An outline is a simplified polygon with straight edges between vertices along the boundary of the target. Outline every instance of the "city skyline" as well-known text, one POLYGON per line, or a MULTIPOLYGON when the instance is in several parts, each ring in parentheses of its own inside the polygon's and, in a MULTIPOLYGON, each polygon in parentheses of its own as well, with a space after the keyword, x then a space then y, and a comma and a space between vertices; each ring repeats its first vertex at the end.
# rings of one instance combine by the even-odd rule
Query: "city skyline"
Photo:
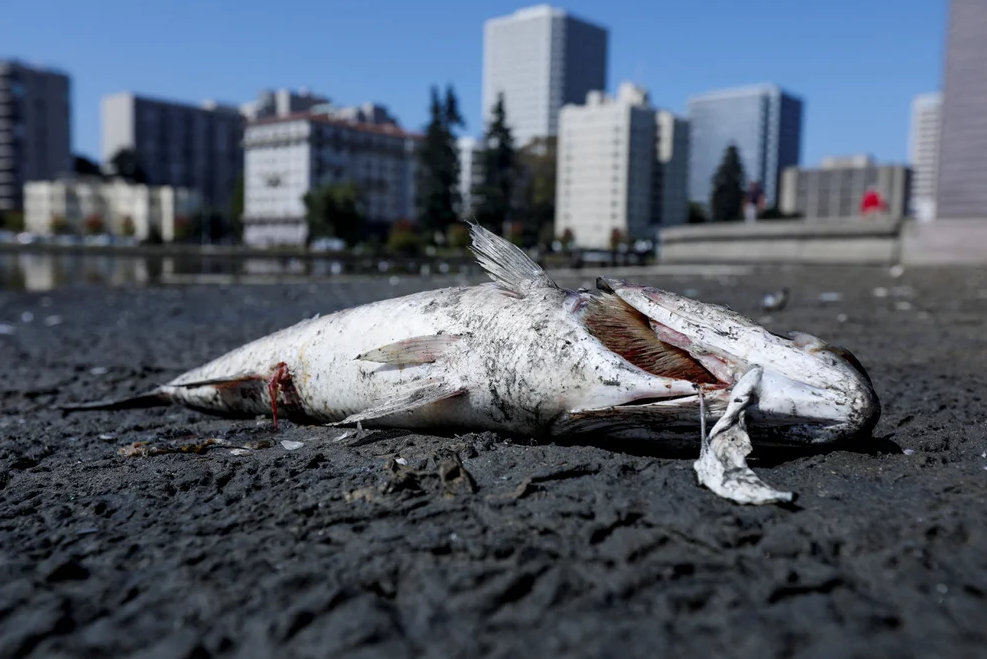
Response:
MULTIPOLYGON (((73 151, 98 159, 100 135, 99 98, 121 91, 196 104, 207 99, 238 105, 253 100, 262 88, 308 88, 346 106, 372 101, 386 105, 407 129, 419 130, 426 120, 428 86, 454 84, 467 122, 466 135, 480 135, 483 21, 531 4, 496 2, 471 7, 438 0, 412 8, 388 2, 386 23, 380 20, 380 7, 349 5, 327 7, 288 1, 273 20, 268 5, 246 0, 233 12, 181 2, 138 9, 117 0, 105 0, 99 13, 59 0, 7 7, 0 30, 1 56, 57 68, 73 77, 73 151), (73 25, 73 40, 59 39, 52 27, 52 17, 73 25), (168 24, 169 31, 137 30, 134 26, 168 24), (445 19, 451 27, 437 32, 432 23, 445 19), (176 47, 184 36, 197 46, 176 47), (218 23, 226 36, 216 36, 218 23)), ((651 90, 656 105, 685 115, 687 97, 711 90, 769 81, 791 90, 806 101, 802 163, 811 164, 828 155, 867 152, 886 162, 906 160, 911 99, 917 94, 941 89, 946 1, 887 3, 836 1, 823 7, 778 5, 758 11, 721 0, 657 7, 641 2, 599 7, 583 0, 554 5, 609 29, 608 92, 621 80, 631 80, 651 90)))

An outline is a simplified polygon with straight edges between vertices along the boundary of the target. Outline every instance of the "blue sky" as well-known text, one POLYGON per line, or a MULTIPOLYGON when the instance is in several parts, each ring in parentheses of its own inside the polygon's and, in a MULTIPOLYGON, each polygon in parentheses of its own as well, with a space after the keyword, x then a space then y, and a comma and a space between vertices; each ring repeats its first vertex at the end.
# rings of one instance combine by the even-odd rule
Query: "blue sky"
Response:
MULTIPOLYGON (((483 20, 534 3, 466 0, 94 0, 6 0, 0 13, 0 55, 65 69, 73 78, 73 140, 76 151, 99 157, 99 100, 103 95, 124 90, 192 102, 209 98, 237 104, 253 99, 261 88, 306 86, 345 105, 371 100, 388 105, 406 127, 419 129, 426 121, 429 85, 452 83, 460 98, 470 134, 479 134, 483 20)), ((612 0, 608 2, 573 0, 555 4, 610 29, 609 88, 626 79, 647 86, 656 105, 684 113, 687 96, 713 89, 760 82, 775 82, 806 100, 802 163, 815 164, 824 156, 868 152, 885 161, 906 159, 910 100, 915 94, 940 89, 947 0, 612 0)))

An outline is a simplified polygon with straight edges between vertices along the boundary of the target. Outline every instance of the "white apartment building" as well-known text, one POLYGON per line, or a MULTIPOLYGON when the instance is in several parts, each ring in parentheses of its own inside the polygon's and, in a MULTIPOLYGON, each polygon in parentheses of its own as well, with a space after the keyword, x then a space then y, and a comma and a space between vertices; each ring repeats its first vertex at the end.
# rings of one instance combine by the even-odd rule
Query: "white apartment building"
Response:
POLYGON ((21 209, 23 205, 23 187, 26 181, 49 179, 70 173, 73 169, 70 145, 70 78, 63 73, 34 67, 12 60, 0 60, 0 211, 21 209))
POLYGON ((654 230, 652 213, 653 179, 657 127, 656 112, 650 105, 646 91, 629 83, 622 83, 615 98, 596 91, 588 92, 584 106, 566 105, 561 109, 559 130, 555 229, 557 236, 571 230, 576 245, 581 248, 608 249, 615 229, 625 238, 653 238, 654 230))
POLYGON ((472 217, 475 210, 472 195, 473 187, 482 180, 482 163, 480 157, 483 145, 479 140, 471 137, 460 137, 457 142, 459 158, 459 180, 458 184, 461 204, 459 210, 459 216, 465 219, 472 217))
POLYGON ((228 211, 231 195, 243 168, 241 143, 245 120, 238 109, 209 102, 196 106, 153 99, 126 92, 102 98, 102 159, 107 164, 120 149, 135 149, 147 176, 148 184, 190 188, 199 191, 204 205, 224 214, 228 211))
POLYGON ((559 110, 567 103, 582 103, 589 91, 606 89, 608 30, 572 16, 562 10, 544 4, 518 10, 510 15, 487 20, 484 25, 482 115, 487 122, 499 94, 503 93, 507 120, 512 129, 516 147, 523 147, 533 138, 557 135, 559 110))
POLYGON ((407 132, 396 126, 345 121, 323 114, 309 114, 262 120, 249 124, 244 137, 245 167, 244 242, 251 245, 300 244, 307 240, 306 210, 303 199, 309 190, 327 183, 353 181, 363 193, 364 208, 371 226, 381 227, 402 219, 413 219, 415 215, 416 150, 422 136, 407 132))
POLYGON ((175 239, 176 221, 182 218, 190 219, 201 207, 199 194, 193 190, 168 186, 149 186, 129 183, 121 179, 106 180, 95 177, 74 177, 47 181, 28 182, 24 187, 25 229, 39 235, 52 235, 58 223, 65 222, 73 232, 81 232, 88 217, 99 217, 107 232, 116 235, 127 235, 129 226, 136 238, 143 240, 150 236, 152 228, 156 228, 165 242, 175 239))
POLYGON ((331 103, 329 98, 313 94, 308 89, 303 88, 296 92, 288 89, 270 90, 262 90, 256 100, 240 105, 240 113, 249 121, 255 121, 261 119, 275 117, 282 117, 297 113, 307 112, 316 106, 331 103))
POLYGON ((798 213, 810 220, 860 217, 861 203, 868 190, 875 190, 883 197, 888 205, 888 216, 900 218, 906 215, 911 182, 911 170, 904 165, 878 165, 871 156, 859 155, 850 157, 824 158, 818 168, 790 167, 784 170, 781 181, 780 210, 785 213, 798 213))
POLYGON ((942 108, 942 93, 931 93, 917 96, 912 102, 909 148, 909 161, 912 168, 912 191, 910 203, 910 213, 920 221, 932 221, 936 215, 936 189, 938 177, 939 145, 942 108))
POLYGON ((652 202, 652 222, 664 227, 686 223, 688 219, 688 172, 690 137, 689 121, 666 110, 660 110, 656 112, 657 131, 655 175, 652 202))

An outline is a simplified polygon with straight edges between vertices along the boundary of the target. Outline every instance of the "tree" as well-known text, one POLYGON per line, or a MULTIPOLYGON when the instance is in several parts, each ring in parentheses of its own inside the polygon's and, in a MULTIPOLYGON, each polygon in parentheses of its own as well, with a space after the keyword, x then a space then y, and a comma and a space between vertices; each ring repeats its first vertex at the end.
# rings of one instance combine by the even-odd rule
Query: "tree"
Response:
POLYGON ((229 216, 230 228, 230 232, 237 242, 242 239, 243 227, 242 218, 244 209, 245 180, 242 173, 237 177, 230 200, 229 216))
POLYGON ((460 171, 458 150, 455 129, 465 124, 458 108, 458 103, 452 86, 446 88, 444 98, 440 98, 438 88, 433 86, 431 90, 430 120, 425 132, 425 137, 418 151, 419 168, 416 189, 416 207, 419 225, 428 232, 444 231, 458 220, 457 212, 461 203, 461 195, 458 188, 460 171))
POLYGON ((53 215, 50 219, 50 228, 52 232, 57 235, 66 235, 74 233, 71 225, 65 217, 60 215, 53 215))
POLYGON ((221 212, 211 207, 203 207, 193 214, 188 232, 184 238, 197 242, 215 243, 221 240, 225 232, 224 218, 221 212))
POLYGON ((22 232, 25 228, 24 213, 19 211, 8 210, 6 211, 0 211, 0 229, 16 232, 22 232))
POLYGON ((83 222, 83 230, 86 235, 96 235, 104 233, 106 229, 104 220, 101 215, 97 213, 93 213, 85 218, 83 222))
POLYGON ((687 224, 697 224, 709 221, 706 211, 701 204, 694 202, 689 202, 687 224))
POLYGON ((557 137, 551 136, 535 138, 518 152, 518 160, 522 190, 519 195, 521 207, 519 211, 524 233, 524 244, 529 245, 544 241, 546 236, 550 244, 554 236, 554 226, 557 165, 557 137))
POLYGON ((731 144, 727 149, 712 182, 713 190, 710 201, 710 210, 711 220, 715 222, 741 220, 743 207, 745 175, 737 147, 731 144))
POLYGON ((103 173, 99 165, 92 160, 82 155, 77 154, 73 156, 74 162, 73 168, 75 173, 86 176, 90 176, 103 177, 103 173))
POLYGON ((365 219, 362 196, 358 187, 352 181, 327 184, 309 191, 303 198, 307 211, 307 220, 309 231, 309 241, 321 237, 337 237, 352 245, 359 241, 364 235, 365 219))
POLYGON ((146 173, 141 162, 140 156, 135 150, 125 148, 119 150, 110 160, 115 175, 131 183, 145 184, 148 182, 146 173))
POLYGON ((450 226, 447 231, 447 243, 451 249, 463 249, 468 247, 471 243, 471 239, 469 231, 465 225, 461 223, 457 223, 450 226))
POLYGON ((503 94, 499 94, 492 111, 492 118, 484 138, 484 148, 479 156, 482 164, 483 176, 474 193, 479 201, 476 213, 477 221, 486 228, 500 232, 505 221, 511 219, 516 172, 515 167, 515 153, 512 134, 507 123, 503 94))
POLYGON ((411 221, 402 219, 397 221, 391 226, 386 245, 387 250, 393 253, 408 256, 416 255, 420 252, 422 241, 418 228, 411 221))

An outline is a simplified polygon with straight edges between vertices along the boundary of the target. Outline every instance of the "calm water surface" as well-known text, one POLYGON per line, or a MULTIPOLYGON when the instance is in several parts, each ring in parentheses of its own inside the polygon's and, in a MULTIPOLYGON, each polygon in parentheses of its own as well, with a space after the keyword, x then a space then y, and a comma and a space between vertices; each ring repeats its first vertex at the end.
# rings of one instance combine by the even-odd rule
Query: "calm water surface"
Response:
POLYGON ((106 285, 110 286, 211 283, 273 283, 285 281, 336 279, 352 275, 373 275, 385 277, 404 275, 472 275, 480 273, 477 266, 453 260, 424 261, 415 259, 377 258, 338 260, 331 258, 300 258, 292 256, 248 257, 150 256, 67 253, 47 253, 36 250, 12 253, 0 253, 0 289, 13 290, 44 291, 75 285, 106 285))

